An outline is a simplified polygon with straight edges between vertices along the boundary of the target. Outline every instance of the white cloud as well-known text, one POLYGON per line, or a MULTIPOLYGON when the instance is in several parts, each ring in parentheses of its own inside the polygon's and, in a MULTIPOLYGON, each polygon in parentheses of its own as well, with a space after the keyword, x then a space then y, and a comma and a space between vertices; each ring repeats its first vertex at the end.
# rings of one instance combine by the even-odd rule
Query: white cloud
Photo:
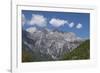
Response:
POLYGON ((27 28, 26 31, 32 33, 36 31, 38 29, 35 27, 29 27, 31 28, 27 28))
POLYGON ((48 22, 52 25, 52 26, 57 27, 63 26, 66 22, 67 24, 67 21, 61 19, 53 18, 48 22))
POLYGON ((78 29, 82 28, 82 23, 81 25, 80 23, 76 25, 77 30, 78 29))
POLYGON ((21 19, 22 17, 22 24, 23 26, 26 22, 26 19, 24 14, 23 13, 21 19))
POLYGON ((71 29, 75 24, 74 23, 74 22, 72 22, 68 24, 71 29))
POLYGON ((35 26, 45 27, 47 23, 47 19, 42 15, 34 14, 32 14, 32 17, 30 21, 29 22, 30 25, 37 25, 35 26))

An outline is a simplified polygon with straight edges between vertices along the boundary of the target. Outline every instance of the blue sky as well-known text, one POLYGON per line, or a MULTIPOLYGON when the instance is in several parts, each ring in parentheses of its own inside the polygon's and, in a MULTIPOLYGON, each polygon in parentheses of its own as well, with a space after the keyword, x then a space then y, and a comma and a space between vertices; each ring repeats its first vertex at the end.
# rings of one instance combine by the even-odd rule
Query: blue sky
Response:
POLYGON ((74 13, 70 12, 59 12, 43 11, 36 11, 30 10, 32 11, 28 10, 22 10, 22 20, 23 28, 26 29, 27 29, 31 27, 42 28, 47 28, 51 30, 57 29, 58 30, 64 32, 73 32, 78 36, 84 38, 89 38, 90 30, 90 14, 88 13, 78 13, 72 12, 74 13))

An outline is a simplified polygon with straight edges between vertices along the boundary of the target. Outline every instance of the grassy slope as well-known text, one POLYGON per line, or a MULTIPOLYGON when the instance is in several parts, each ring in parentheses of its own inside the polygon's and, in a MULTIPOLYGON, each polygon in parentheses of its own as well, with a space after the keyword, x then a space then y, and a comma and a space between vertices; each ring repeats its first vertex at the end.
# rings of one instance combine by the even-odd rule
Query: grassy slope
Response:
POLYGON ((69 53, 65 53, 63 57, 64 60, 76 60, 85 59, 89 59, 90 57, 90 40, 87 40, 84 42, 79 46, 71 52, 69 53))
POLYGON ((22 62, 32 62, 33 60, 32 54, 26 51, 22 51, 22 62))

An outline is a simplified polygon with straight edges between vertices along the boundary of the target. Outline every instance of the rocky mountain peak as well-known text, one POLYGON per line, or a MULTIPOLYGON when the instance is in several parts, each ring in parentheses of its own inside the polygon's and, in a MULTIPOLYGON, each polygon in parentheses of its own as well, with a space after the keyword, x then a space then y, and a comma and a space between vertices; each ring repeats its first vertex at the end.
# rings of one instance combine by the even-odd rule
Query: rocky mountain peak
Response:
POLYGON ((64 33, 57 31, 59 32, 52 31, 48 29, 39 30, 36 28, 35 28, 31 27, 33 28, 28 28, 26 31, 26 32, 21 32, 24 33, 30 33, 26 35, 21 38, 24 38, 22 43, 26 46, 27 46, 27 48, 32 50, 34 52, 40 55, 41 58, 41 56, 43 57, 47 56, 52 59, 55 60, 60 59, 64 52, 69 52, 76 48, 76 47, 80 45, 80 43, 81 43, 79 39, 81 38, 77 37, 75 33, 71 32, 62 32, 64 33), (31 40, 31 42, 29 41, 28 40, 31 40), (75 42, 76 40, 77 42, 77 43, 75 42), (27 40, 25 40, 26 38, 27 40))

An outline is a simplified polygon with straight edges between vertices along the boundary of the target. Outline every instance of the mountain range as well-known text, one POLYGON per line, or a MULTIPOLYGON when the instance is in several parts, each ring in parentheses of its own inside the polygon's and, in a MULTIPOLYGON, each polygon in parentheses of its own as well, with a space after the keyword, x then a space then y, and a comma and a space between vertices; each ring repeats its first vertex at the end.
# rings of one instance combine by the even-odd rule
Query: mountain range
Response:
POLYGON ((65 53, 69 53, 73 51, 76 48, 82 43, 86 40, 85 39, 78 37, 75 33, 71 32, 63 32, 56 30, 50 30, 46 28, 42 29, 33 28, 29 28, 25 30, 24 28, 22 31, 22 62, 26 62, 41 61, 50 61, 63 60, 63 56, 65 53))

